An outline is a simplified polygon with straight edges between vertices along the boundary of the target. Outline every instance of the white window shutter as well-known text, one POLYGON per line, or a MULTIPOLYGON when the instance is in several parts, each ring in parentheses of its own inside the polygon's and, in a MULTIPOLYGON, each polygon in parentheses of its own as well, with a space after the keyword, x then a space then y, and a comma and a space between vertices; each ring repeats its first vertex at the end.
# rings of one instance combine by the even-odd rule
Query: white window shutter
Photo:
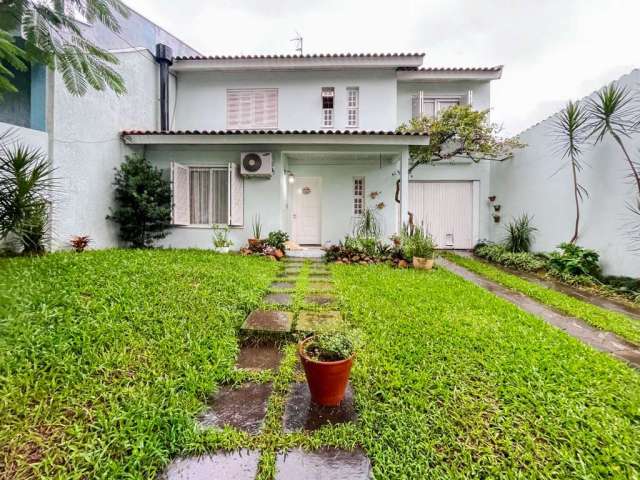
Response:
POLYGON ((188 225, 190 221, 190 181, 189 168, 175 162, 171 162, 171 177, 173 204, 172 207, 172 223, 175 225, 188 225))
POLYGON ((233 163, 228 163, 229 186, 228 190, 229 198, 228 202, 229 208, 229 220, 228 222, 230 226, 236 226, 240 227, 244 225, 244 179, 240 173, 240 166, 233 163))
POLYGON ((419 118, 420 115, 419 102, 418 96, 412 96, 412 119, 419 118))

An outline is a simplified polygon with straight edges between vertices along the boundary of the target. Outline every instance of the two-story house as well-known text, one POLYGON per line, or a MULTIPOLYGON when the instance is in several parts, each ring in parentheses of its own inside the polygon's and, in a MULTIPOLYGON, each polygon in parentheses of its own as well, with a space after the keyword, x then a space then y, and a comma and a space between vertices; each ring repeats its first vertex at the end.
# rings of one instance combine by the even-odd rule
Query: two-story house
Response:
POLYGON ((409 176, 409 146, 428 144, 428 135, 396 133, 397 126, 417 115, 434 115, 452 105, 469 104, 478 109, 490 108, 490 82, 501 77, 501 67, 447 69, 422 67, 425 54, 330 54, 243 56, 185 56, 172 58, 170 51, 160 47, 155 58, 160 64, 160 128, 146 130, 132 123, 121 133, 125 145, 143 150, 148 159, 171 174, 174 200, 173 219, 175 226, 163 245, 178 247, 210 247, 212 224, 230 224, 236 248, 251 236, 252 221, 259 216, 264 231, 280 229, 288 232, 294 242, 303 245, 323 245, 337 242, 352 232, 355 220, 367 206, 378 212, 385 236, 396 232, 411 210, 415 223, 424 224, 442 248, 471 248, 480 237, 487 236, 488 214, 479 199, 489 195, 489 166, 458 160, 431 167, 419 167, 409 176), (396 200, 396 183, 400 179, 399 204, 396 200))

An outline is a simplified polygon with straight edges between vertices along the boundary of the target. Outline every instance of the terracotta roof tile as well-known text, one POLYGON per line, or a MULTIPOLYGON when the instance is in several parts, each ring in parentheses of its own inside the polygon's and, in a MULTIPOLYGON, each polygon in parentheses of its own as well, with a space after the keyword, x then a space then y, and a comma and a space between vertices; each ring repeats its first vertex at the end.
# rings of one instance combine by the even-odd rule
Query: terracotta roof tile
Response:
POLYGON ((425 56, 425 54, 417 52, 413 53, 326 53, 297 55, 287 54, 248 55, 226 55, 204 56, 179 56, 174 59, 178 61, 193 60, 240 60, 263 59, 307 59, 330 58, 390 58, 408 56, 425 56))
POLYGON ((143 135, 246 135, 371 135, 423 136, 427 133, 401 133, 394 131, 387 131, 381 130, 377 131, 369 130, 174 130, 169 131, 147 130, 127 130, 120 133, 124 136, 143 135))

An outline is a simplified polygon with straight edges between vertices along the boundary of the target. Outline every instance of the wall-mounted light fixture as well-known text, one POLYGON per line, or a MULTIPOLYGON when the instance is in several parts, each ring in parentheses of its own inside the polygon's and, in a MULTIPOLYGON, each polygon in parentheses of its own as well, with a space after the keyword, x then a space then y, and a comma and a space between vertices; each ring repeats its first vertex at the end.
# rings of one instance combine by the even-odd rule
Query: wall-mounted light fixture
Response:
POLYGON ((291 172, 289 172, 288 175, 288 181, 291 185, 292 184, 295 182, 295 177, 293 173, 291 172))

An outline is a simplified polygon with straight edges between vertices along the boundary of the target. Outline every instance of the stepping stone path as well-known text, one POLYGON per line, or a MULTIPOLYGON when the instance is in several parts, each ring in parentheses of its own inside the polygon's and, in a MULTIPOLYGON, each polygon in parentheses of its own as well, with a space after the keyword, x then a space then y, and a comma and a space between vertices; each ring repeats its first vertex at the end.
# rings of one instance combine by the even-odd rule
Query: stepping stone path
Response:
MULTIPOLYGON (((279 305, 281 310, 256 310, 250 313, 241 328, 249 338, 241 347, 236 364, 237 369, 277 372, 283 355, 275 341, 266 339, 260 334, 282 335, 285 340, 295 326, 296 331, 308 333, 339 327, 343 321, 341 312, 323 308, 336 302, 329 271, 323 263, 302 259, 286 259, 284 270, 278 273, 263 301, 267 305, 279 305), (301 308, 294 303, 296 283, 306 264, 309 280, 303 297, 308 309, 313 305, 319 310, 301 310, 294 319, 294 312, 301 308)), ((361 450, 348 451, 324 447, 314 451, 304 451, 298 448, 285 452, 276 452, 276 480, 331 479, 365 480, 371 478, 371 463, 361 450)), ((260 435, 267 412, 269 398, 272 394, 272 383, 250 383, 239 386, 223 386, 211 400, 206 410, 197 420, 202 428, 234 428, 252 435, 260 435)), ((246 480, 256 478, 261 453, 252 449, 230 452, 220 452, 210 455, 176 458, 160 478, 167 480, 188 480, 223 479, 246 480)), ((313 431, 325 426, 358 421, 351 385, 347 388, 344 401, 337 407, 323 407, 312 402, 307 382, 293 382, 287 395, 282 426, 284 433, 313 431)), ((300 362, 296 363, 297 372, 301 373, 300 362)))
POLYGON ((198 422, 201 427, 215 427, 219 428, 232 427, 256 436, 260 431, 266 414, 268 399, 272 391, 271 383, 261 384, 250 383, 239 387, 223 386, 212 400, 207 410, 199 417, 198 422))
POLYGON ((371 465, 369 460, 363 452, 358 449, 351 452, 332 448, 322 448, 316 451, 306 452, 301 449, 295 449, 291 451, 277 456, 276 463, 276 480, 301 480, 305 479, 314 480, 334 479, 339 480, 368 480, 371 476, 371 465))
POLYGON ((326 425, 332 425, 353 422, 357 421, 357 414, 354 403, 352 387, 348 385, 343 402, 338 407, 327 407, 318 405, 311 401, 310 391, 306 382, 294 383, 287 398, 283 422, 284 431, 287 433, 295 432, 300 430, 313 431, 318 429, 326 425))
POLYGON ((284 333, 291 331, 293 319, 292 312, 256 310, 249 315, 241 328, 244 330, 267 332, 284 333))
POLYGON ((164 480, 207 480, 217 478, 223 479, 244 480, 254 480, 257 474, 260 455, 258 451, 243 450, 238 452, 221 452, 211 455, 207 455, 196 457, 179 458, 170 463, 166 471, 160 478, 164 480))
POLYGON ((308 311, 301 311, 296 324, 296 331, 307 332, 325 331, 339 328, 343 321, 341 314, 337 311, 324 311, 320 312, 308 311))
POLYGON ((242 345, 236 363, 236 368, 259 371, 264 370, 275 370, 278 368, 283 356, 283 354, 275 343, 269 342, 250 342, 242 345))

